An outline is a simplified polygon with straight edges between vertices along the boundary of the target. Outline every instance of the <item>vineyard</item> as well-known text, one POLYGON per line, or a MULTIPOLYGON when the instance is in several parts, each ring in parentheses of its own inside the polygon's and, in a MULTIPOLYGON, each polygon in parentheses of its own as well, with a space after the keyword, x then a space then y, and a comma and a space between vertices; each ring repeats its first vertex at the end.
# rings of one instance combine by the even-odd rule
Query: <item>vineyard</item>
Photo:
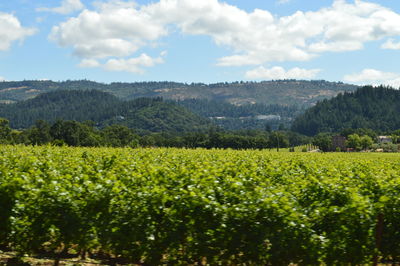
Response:
POLYGON ((0 151, 0 250, 11 250, 20 255, 51 254, 55 259, 67 254, 120 260, 129 263, 152 265, 168 264, 179 265, 231 265, 244 264, 248 265, 329 264, 356 264, 400 261, 400 155, 362 153, 344 154, 275 153, 264 151, 157 149, 131 149, 1 146, 0 151))

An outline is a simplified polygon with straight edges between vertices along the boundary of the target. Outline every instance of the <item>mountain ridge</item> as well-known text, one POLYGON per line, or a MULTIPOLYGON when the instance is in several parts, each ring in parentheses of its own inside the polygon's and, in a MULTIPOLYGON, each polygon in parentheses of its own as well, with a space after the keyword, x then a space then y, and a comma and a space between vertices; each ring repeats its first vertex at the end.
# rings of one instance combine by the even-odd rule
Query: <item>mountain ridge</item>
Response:
POLYGON ((357 90, 358 86, 339 82, 330 82, 322 80, 307 81, 305 80, 278 80, 255 82, 226 82, 206 84, 202 83, 193 83, 189 84, 185 83, 160 81, 162 82, 135 82, 131 83, 121 82, 115 82, 108 84, 85 80, 55 82, 50 80, 36 81, 24 80, 26 81, 6 81, 0 82, 0 102, 5 103, 10 103, 33 98, 42 93, 60 90, 87 90, 94 89, 110 93, 119 98, 125 100, 129 100, 144 97, 160 97, 173 100, 200 99, 214 100, 226 102, 236 105, 255 104, 270 104, 293 105, 308 107, 315 105, 318 101, 333 97, 340 93, 357 90))

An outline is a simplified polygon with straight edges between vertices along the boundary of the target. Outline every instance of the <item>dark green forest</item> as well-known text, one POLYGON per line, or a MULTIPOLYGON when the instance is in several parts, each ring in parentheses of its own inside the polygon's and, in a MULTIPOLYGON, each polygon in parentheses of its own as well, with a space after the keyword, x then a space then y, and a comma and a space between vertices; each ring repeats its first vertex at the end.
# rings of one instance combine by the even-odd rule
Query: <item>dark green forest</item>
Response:
POLYGON ((118 124, 139 130, 155 132, 167 131, 174 132, 198 131, 205 130, 210 126, 211 122, 207 119, 195 114, 173 102, 168 101, 164 101, 160 98, 139 98, 128 101, 123 101, 108 93, 95 90, 62 90, 41 94, 32 99, 11 104, 0 104, 0 116, 9 120, 12 128, 18 129, 27 128, 35 124, 36 120, 43 120, 52 123, 59 119, 66 120, 74 120, 79 122, 92 121, 98 127, 104 127, 114 124, 118 124))
POLYGON ((400 129, 400 91, 392 88, 382 86, 378 87, 366 86, 354 92, 350 92, 342 93, 335 97, 329 100, 323 100, 296 118, 292 126, 292 130, 302 134, 312 136, 322 132, 339 132, 344 129, 349 128, 357 129, 358 128, 366 128, 381 132, 400 129))

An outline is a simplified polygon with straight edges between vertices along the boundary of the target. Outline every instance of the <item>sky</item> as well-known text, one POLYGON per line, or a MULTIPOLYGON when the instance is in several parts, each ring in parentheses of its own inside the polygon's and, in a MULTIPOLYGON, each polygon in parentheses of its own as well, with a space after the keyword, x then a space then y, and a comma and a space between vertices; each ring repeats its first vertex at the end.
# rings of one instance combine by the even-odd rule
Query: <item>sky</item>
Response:
POLYGON ((398 88, 400 83, 400 1, 394 0, 179 0, 19 0, 8 1, 0 0, 0 80, 79 80, 86 79, 101 82, 165 81, 214 83, 220 82, 274 80, 281 79, 294 79, 338 81, 355 84, 389 85, 398 88))

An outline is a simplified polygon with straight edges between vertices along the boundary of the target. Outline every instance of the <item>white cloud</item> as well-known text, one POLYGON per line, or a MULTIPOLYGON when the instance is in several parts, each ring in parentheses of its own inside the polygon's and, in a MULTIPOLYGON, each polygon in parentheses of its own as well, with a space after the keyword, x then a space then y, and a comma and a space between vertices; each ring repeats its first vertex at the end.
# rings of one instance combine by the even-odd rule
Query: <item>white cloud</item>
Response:
POLYGON ((400 42, 395 43, 393 39, 391 39, 387 40, 384 44, 381 45, 382 50, 383 49, 400 50, 400 42))
POLYGON ((276 3, 281 4, 285 4, 290 2, 290 0, 278 0, 278 2, 276 3))
POLYGON ((261 66, 260 67, 247 71, 245 75, 247 79, 304 79, 310 79, 315 78, 315 76, 322 70, 318 69, 311 69, 293 68, 286 71, 284 68, 277 66, 268 69, 261 66))
POLYGON ((145 46, 148 42, 156 40, 168 33, 163 25, 157 22, 150 16, 133 8, 119 7, 119 5, 112 7, 102 4, 99 11, 94 11, 84 10, 77 18, 71 18, 65 22, 53 28, 50 38, 58 42, 59 46, 66 47, 70 46, 74 48, 74 54, 82 58, 126 57, 134 53, 141 47, 145 46))
POLYGON ((101 63, 94 59, 83 59, 78 66, 85 68, 89 68, 100 67, 108 71, 120 71, 129 72, 137 74, 142 74, 145 72, 143 68, 153 67, 155 65, 164 63, 163 57, 167 54, 164 52, 162 52, 159 57, 154 58, 144 53, 137 57, 125 59, 114 59, 116 58, 108 59, 105 63, 101 63))
POLYGON ((365 69, 358 73, 347 75, 345 75, 343 79, 347 82, 350 82, 362 85, 386 85, 398 88, 400 87, 400 73, 386 72, 374 69, 365 69))
POLYGON ((353 50, 359 50, 363 48, 363 43, 358 41, 340 41, 338 42, 328 42, 330 43, 322 42, 312 43, 309 47, 310 51, 318 53, 322 53, 327 51, 334 52, 341 52, 353 50))
POLYGON ((23 41, 27 37, 34 34, 36 30, 32 28, 27 28, 23 27, 18 19, 14 15, 0 12, 0 51, 5 51, 9 49, 14 41, 23 41))
POLYGON ((0 76, 0 83, 2 81, 6 81, 6 79, 5 78, 0 76))
POLYGON ((155 58, 150 57, 146 54, 141 54, 139 57, 126 59, 111 59, 107 61, 104 65, 104 69, 111 71, 121 71, 130 72, 138 74, 140 74, 144 73, 143 67, 150 67, 154 66, 158 64, 164 63, 164 61, 161 57, 155 58))
POLYGON ((381 81, 395 78, 399 75, 394 73, 388 72, 383 72, 378 70, 372 69, 364 69, 359 73, 347 75, 344 78, 345 81, 353 82, 357 83, 366 82, 376 81, 379 80, 381 81))
POLYGON ((315 11, 305 12, 299 11, 291 15, 278 17, 265 10, 258 9, 248 12, 237 7, 217 0, 164 0, 140 6, 133 1, 119 1, 115 0, 104 3, 97 3, 94 10, 84 10, 76 17, 70 19, 53 28, 51 38, 63 47, 72 47, 75 55, 81 58, 91 59, 125 60, 145 47, 151 47, 172 32, 176 31, 186 35, 208 35, 217 45, 229 48, 233 54, 217 59, 217 65, 226 66, 259 65, 271 62, 296 61, 306 61, 327 52, 337 52, 361 50, 366 42, 379 40, 400 35, 400 15, 384 6, 361 0, 355 0, 351 4, 344 0, 335 0, 331 6, 315 11))
POLYGON ((52 8, 43 7, 41 8, 37 8, 36 11, 45 12, 52 12, 62 14, 68 14, 72 13, 76 11, 82 10, 84 7, 80 0, 63 0, 61 4, 61 6, 52 8))
POLYGON ((97 61, 98 60, 93 59, 85 59, 81 60, 81 61, 78 66, 84 68, 89 68, 98 67, 102 65, 97 61))

